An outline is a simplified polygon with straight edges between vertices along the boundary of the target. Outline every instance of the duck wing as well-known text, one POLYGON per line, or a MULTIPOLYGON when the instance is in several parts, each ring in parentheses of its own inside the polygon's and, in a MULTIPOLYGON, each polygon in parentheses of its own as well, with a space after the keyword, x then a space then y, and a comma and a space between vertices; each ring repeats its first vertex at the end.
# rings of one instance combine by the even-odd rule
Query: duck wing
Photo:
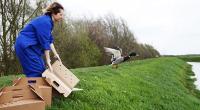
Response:
POLYGON ((110 55, 113 55, 114 58, 118 58, 121 57, 121 54, 120 50, 112 49, 113 48, 104 47, 105 52, 110 55))

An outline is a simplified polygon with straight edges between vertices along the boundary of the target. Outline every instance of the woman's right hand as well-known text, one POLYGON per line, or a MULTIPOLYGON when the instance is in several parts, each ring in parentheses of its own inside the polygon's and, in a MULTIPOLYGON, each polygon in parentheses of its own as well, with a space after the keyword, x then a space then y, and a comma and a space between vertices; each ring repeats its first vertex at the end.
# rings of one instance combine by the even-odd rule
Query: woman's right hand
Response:
POLYGON ((45 56, 47 65, 49 68, 50 72, 52 72, 53 74, 53 69, 51 65, 50 55, 49 54, 50 50, 45 50, 45 56))
POLYGON ((53 69, 51 65, 51 60, 49 59, 47 59, 47 64, 50 72, 53 72, 53 69))
POLYGON ((51 65, 49 66, 49 70, 52 74, 53 73, 53 69, 51 65))

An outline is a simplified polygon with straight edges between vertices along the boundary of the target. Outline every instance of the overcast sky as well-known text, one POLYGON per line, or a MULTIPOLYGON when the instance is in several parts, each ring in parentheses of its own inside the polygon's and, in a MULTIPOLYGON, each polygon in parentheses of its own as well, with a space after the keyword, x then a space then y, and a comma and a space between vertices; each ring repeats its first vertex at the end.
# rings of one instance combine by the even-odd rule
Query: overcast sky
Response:
POLYGON ((58 0, 65 8, 65 12, 72 17, 77 18, 81 18, 86 16, 88 18, 102 17, 108 14, 112 14, 116 17, 120 17, 124 19, 127 23, 129 27, 134 34, 138 42, 150 44, 162 54, 200 54, 200 0, 58 0))

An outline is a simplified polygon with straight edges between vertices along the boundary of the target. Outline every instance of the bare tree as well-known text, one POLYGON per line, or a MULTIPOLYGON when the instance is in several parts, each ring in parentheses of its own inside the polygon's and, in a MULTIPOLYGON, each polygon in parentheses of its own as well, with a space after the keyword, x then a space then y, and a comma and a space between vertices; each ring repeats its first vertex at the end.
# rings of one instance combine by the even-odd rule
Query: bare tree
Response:
MULTIPOLYGON (((11 72, 16 71, 17 66, 16 66, 14 62, 16 62, 16 57, 15 57, 13 45, 14 45, 16 38, 17 35, 19 31, 26 23, 27 22, 38 12, 40 8, 39 6, 35 9, 33 9, 30 5, 30 0, 0 0, 0 27, 1 27, 0 31, 2 31, 2 35, 0 38, 0 50, 1 48, 0 55, 0 68, 1 76, 5 74, 5 73, 7 74, 11 72)), ((44 1, 39 1, 38 4, 40 4, 44 1)))

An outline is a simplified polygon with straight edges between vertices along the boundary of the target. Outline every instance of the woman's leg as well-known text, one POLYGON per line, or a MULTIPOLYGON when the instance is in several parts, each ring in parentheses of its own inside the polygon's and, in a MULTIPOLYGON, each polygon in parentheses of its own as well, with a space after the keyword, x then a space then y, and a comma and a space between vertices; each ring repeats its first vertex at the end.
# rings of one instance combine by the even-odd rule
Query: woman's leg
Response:
POLYGON ((45 65, 43 60, 41 56, 37 54, 31 46, 29 47, 28 47, 24 49, 20 48, 21 47, 16 47, 16 53, 22 66, 24 74, 28 77, 41 77, 43 72, 45 71, 45 65))

